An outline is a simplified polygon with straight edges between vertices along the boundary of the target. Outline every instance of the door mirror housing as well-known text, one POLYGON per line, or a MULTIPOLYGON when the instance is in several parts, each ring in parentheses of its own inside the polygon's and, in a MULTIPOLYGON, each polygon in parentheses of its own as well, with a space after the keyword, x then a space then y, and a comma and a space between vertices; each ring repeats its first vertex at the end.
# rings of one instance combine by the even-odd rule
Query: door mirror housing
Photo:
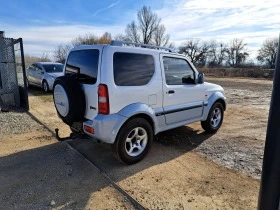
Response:
POLYGON ((205 78, 204 73, 200 73, 199 72, 198 77, 197 83, 199 84, 203 84, 204 82, 204 76, 205 78))

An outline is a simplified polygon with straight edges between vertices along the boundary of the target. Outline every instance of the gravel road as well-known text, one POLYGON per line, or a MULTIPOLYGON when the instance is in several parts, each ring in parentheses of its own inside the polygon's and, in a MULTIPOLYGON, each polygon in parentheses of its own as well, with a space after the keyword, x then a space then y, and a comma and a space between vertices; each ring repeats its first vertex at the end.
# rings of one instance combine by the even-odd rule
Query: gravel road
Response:
MULTIPOLYGON (((235 169, 259 179, 261 175, 262 164, 267 123, 272 87, 272 81, 266 80, 238 79, 234 78, 208 78, 207 80, 214 83, 222 85, 224 87, 228 105, 227 111, 225 113, 224 124, 217 134, 209 138, 201 144, 194 150, 196 151, 209 159, 219 163, 227 167, 235 169)), ((199 125, 195 124, 190 126, 199 130, 199 125)))
POLYGON ((0 112, 0 134, 4 135, 7 134, 19 134, 27 131, 34 127, 38 127, 38 125, 27 113, 13 112, 0 112))

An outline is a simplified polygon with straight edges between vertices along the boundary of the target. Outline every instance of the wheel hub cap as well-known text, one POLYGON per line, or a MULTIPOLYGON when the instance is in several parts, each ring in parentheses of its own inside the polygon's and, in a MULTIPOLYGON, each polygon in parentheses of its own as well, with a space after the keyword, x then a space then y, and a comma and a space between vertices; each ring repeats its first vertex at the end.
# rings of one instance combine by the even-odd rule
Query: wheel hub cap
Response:
POLYGON ((146 131, 144 128, 140 127, 136 127, 129 133, 126 139, 125 145, 125 149, 128 155, 133 156, 137 156, 141 154, 145 149, 147 145, 148 140, 148 136, 146 131))
POLYGON ((214 128, 218 127, 221 121, 222 114, 220 109, 218 108, 217 108, 213 110, 211 117, 211 124, 213 128, 214 128))

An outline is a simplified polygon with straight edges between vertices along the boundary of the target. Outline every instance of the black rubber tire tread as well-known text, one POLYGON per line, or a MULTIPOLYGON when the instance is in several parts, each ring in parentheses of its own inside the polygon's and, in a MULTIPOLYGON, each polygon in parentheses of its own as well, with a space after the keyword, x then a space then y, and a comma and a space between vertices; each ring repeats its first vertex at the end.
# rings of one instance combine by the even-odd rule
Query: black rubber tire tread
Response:
POLYGON ((207 119, 205 121, 201 121, 201 125, 204 130, 208 133, 214 133, 218 131, 218 130, 221 126, 223 122, 224 113, 224 109, 223 105, 219 102, 215 102, 217 103, 214 103, 209 112, 208 115, 207 119), (219 126, 218 126, 215 128, 212 127, 211 122, 211 115, 214 109, 217 109, 215 108, 220 108, 222 116, 221 115, 221 120, 219 126))
POLYGON ((131 118, 133 119, 127 121, 121 128, 113 145, 112 144, 112 149, 115 155, 118 159, 124 163, 129 165, 134 164, 140 161, 146 156, 150 149, 152 145, 154 135, 153 134, 153 129, 152 127, 148 121, 142 118, 131 118), (125 141, 128 135, 134 127, 141 127, 145 129, 147 133, 148 137, 148 141, 146 147, 142 153, 137 156, 133 157, 128 155, 125 150, 125 141))
MULTIPOLYGON (((60 117, 63 121, 65 123, 69 125, 70 126, 75 122, 81 121, 84 117, 86 107, 85 96, 80 84, 79 84, 78 80, 73 77, 69 76, 61 76, 56 79, 54 83, 53 90, 57 84, 60 84, 64 89, 67 95, 69 103, 69 110, 68 114, 64 117, 60 115, 58 111, 57 112, 60 117)), ((54 96, 53 99, 54 101, 54 96)))
POLYGON ((47 93, 50 91, 48 83, 46 80, 43 80, 42 85, 43 90, 46 94, 47 93), (48 84, 47 85, 47 91, 45 91, 44 87, 44 83, 48 84))

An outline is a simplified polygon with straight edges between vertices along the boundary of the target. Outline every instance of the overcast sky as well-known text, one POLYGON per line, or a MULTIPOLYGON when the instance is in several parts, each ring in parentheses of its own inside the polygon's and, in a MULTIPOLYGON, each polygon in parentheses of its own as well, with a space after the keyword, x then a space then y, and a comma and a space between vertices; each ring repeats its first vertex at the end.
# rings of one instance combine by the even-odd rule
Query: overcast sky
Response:
POLYGON ((0 29, 5 31, 7 37, 17 38, 22 37, 24 41, 25 53, 39 56, 44 52, 52 52, 57 44, 70 42, 74 38, 80 35, 91 33, 100 35, 107 31, 113 35, 123 33, 127 24, 136 18, 137 11, 144 5, 150 6, 153 12, 157 13, 166 27, 172 41, 178 46, 183 42, 190 38, 199 38, 207 40, 214 39, 224 41, 228 41, 234 38, 243 38, 248 45, 254 57, 258 49, 266 38, 278 37, 280 30, 280 0, 188 0, 105 0, 101 1, 95 0, 10 0, 0 0, 0 29))

